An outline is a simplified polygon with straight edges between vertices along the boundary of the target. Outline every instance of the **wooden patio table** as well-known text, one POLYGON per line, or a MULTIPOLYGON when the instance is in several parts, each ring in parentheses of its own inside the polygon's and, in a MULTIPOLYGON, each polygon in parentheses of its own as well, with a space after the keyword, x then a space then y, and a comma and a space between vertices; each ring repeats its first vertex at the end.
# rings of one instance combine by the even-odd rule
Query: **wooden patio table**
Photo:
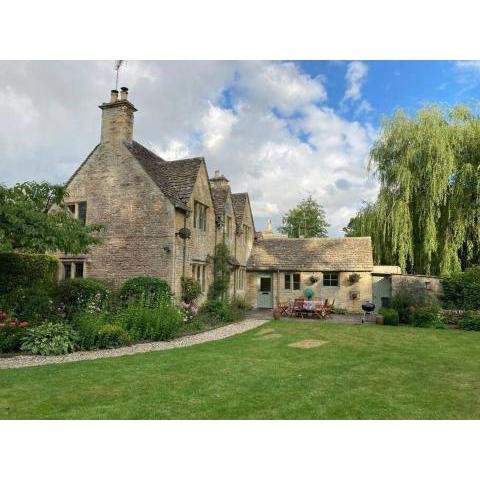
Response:
POLYGON ((305 300, 303 303, 303 310, 307 315, 312 316, 314 315, 316 310, 321 310, 321 316, 323 317, 325 313, 324 312, 324 300, 305 300))

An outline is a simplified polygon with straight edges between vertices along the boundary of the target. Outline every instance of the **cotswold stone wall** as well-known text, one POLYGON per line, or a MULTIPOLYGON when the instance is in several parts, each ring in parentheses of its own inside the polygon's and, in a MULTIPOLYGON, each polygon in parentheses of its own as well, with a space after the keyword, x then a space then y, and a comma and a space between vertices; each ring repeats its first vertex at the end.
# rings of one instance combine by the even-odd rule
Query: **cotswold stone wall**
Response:
POLYGON ((118 288, 126 279, 137 276, 156 276, 173 283, 174 208, 122 143, 114 143, 100 144, 71 180, 68 186, 68 202, 87 201, 87 223, 101 223, 106 227, 102 235, 103 243, 92 247, 91 253, 85 256, 87 260, 85 276, 105 280, 118 288))
MULTIPOLYGON (((186 219, 186 227, 191 231, 191 238, 186 241, 185 277, 192 277, 192 263, 206 264, 206 282, 205 293, 199 300, 200 303, 204 300, 208 291, 208 287, 213 280, 213 274, 212 265, 208 262, 208 256, 214 254, 215 236, 215 218, 213 205, 211 197, 207 171, 205 165, 202 163, 197 180, 194 186, 191 198, 188 205, 192 212, 186 219), (207 206, 207 228, 205 232, 198 228, 194 228, 193 216, 195 200, 207 206)), ((177 251, 175 268, 176 288, 177 293, 181 291, 181 279, 183 272, 183 255, 184 241, 177 237, 176 244, 177 251)), ((176 231, 183 227, 185 218, 183 214, 177 212, 176 221, 176 231)))
MULTIPOLYGON (((273 290, 274 306, 277 301, 284 302, 296 298, 303 298, 305 288, 313 288, 315 295, 323 300, 328 299, 331 303, 335 298, 335 306, 346 309, 352 312, 361 312, 361 304, 366 300, 372 301, 372 281, 370 272, 340 272, 339 277, 339 287, 323 286, 323 276, 322 272, 300 272, 301 284, 299 290, 285 289, 284 277, 286 272, 273 272, 273 290), (352 273, 359 273, 360 279, 357 283, 351 284, 348 277, 352 273), (312 285, 309 278, 313 275, 319 280, 312 285)), ((256 306, 257 282, 257 272, 249 272, 247 300, 256 306)))

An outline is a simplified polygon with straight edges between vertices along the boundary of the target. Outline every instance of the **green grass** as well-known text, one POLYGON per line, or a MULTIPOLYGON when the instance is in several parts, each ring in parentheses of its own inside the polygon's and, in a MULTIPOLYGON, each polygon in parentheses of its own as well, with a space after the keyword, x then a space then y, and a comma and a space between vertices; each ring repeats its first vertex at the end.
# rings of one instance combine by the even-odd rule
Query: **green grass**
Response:
POLYGON ((0 370, 0 418, 8 419, 317 419, 480 419, 480 333, 459 331, 363 325, 344 325, 279 321, 235 337, 187 348, 115 358, 10 370, 0 370), (329 342, 314 349, 299 349, 288 347, 290 343, 305 339, 321 339, 329 342), (276 336, 258 335, 259 330, 272 327, 276 336))

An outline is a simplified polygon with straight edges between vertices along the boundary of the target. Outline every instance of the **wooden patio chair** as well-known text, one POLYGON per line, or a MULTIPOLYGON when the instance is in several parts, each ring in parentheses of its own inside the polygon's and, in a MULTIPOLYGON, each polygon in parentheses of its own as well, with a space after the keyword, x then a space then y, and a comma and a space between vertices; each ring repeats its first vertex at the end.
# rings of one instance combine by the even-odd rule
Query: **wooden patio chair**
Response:
POLYGON ((322 304, 316 307, 314 313, 315 317, 321 319, 325 318, 328 314, 327 306, 328 304, 328 299, 326 299, 322 304))
POLYGON ((334 311, 335 297, 332 302, 333 303, 328 303, 328 300, 326 300, 325 308, 326 310, 326 316, 327 316, 333 313, 334 311))
POLYGON ((292 315, 299 316, 302 318, 303 318, 303 302, 304 302, 303 298, 298 298, 294 300, 293 309, 292 315))
POLYGON ((291 316, 291 303, 289 302, 279 302, 277 296, 277 311, 279 316, 282 317, 286 317, 291 316))

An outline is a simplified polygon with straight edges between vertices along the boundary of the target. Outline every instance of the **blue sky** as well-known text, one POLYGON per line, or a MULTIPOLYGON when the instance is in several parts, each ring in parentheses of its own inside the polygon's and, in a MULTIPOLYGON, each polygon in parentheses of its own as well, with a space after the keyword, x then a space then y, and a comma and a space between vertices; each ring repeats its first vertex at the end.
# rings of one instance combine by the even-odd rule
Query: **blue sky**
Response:
MULTIPOLYGON (((281 225, 282 215, 310 194, 324 206, 332 236, 342 236, 342 229, 365 201, 374 201, 378 191, 376 180, 367 171, 369 150, 378 134, 382 115, 390 115, 399 107, 413 112, 427 102, 473 102, 480 97, 480 61, 128 61, 120 76, 120 85, 130 87, 130 98, 139 111, 135 115, 134 138, 167 160, 204 155, 210 175, 217 168, 230 179, 232 191, 249 191, 257 230, 263 229, 268 219, 272 219, 274 227, 281 225)), ((107 100, 114 81, 113 61, 0 61, 0 180, 8 184, 29 180, 66 181, 99 140, 100 126, 99 104, 107 100)))

